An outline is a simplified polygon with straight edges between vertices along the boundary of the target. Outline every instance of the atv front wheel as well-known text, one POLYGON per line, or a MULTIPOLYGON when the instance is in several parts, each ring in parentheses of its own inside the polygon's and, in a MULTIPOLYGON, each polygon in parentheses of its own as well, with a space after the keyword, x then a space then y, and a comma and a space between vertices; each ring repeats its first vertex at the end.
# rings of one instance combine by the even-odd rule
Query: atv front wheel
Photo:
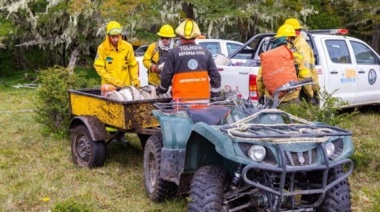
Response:
POLYGON ((163 180, 160 176, 161 152, 163 146, 162 142, 162 138, 154 135, 150 136, 146 142, 144 149, 144 157, 143 161, 144 167, 144 184, 148 195, 151 200, 155 202, 159 202, 172 197, 175 196, 177 189, 177 184, 163 180))
POLYGON ((201 212, 205 211, 212 212, 217 212, 222 210, 222 206, 223 196, 225 189, 228 183, 228 173, 226 169, 222 167, 218 166, 203 166, 197 170, 192 180, 190 187, 190 195, 189 193, 190 201, 188 208, 188 212, 201 212))
MULTIPOLYGON (((325 197, 321 205, 318 207, 317 211, 332 212, 347 212, 351 211, 351 200, 350 187, 348 179, 346 177, 346 179, 342 181, 333 187, 328 191, 326 192, 325 197)), ((344 174, 344 171, 340 168, 330 169, 329 175, 328 182, 331 182, 344 174)))
POLYGON ((71 150, 73 162, 80 167, 94 168, 103 166, 106 158, 106 146, 104 141, 94 141, 91 137, 87 128, 83 125, 78 125, 73 131, 71 135, 71 150))

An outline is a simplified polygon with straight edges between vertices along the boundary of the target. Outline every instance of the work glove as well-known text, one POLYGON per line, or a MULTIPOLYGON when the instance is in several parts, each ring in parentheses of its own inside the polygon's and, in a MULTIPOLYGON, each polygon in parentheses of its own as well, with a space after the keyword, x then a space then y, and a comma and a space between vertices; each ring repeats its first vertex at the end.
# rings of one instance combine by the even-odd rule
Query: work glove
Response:
POLYGON ((265 98, 266 97, 262 96, 258 99, 258 104, 264 105, 265 103, 265 98))

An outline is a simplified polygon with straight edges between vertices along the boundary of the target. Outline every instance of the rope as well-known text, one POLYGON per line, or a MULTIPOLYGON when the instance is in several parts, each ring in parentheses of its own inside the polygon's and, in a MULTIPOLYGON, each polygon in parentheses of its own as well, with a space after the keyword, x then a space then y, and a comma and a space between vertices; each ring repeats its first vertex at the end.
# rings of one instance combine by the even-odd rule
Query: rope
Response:
MULTIPOLYGON (((307 137, 280 138, 246 138, 238 136, 233 135, 233 132, 244 133, 253 126, 270 127, 278 126, 291 127, 299 127, 298 131, 293 133, 304 133, 312 130, 308 128, 299 128, 306 125, 311 125, 315 126, 315 123, 306 120, 295 116, 281 110, 271 108, 273 109, 264 109, 258 112, 240 120, 230 125, 230 126, 234 127, 227 130, 228 135, 232 137, 238 137, 244 140, 253 140, 270 141, 274 143, 283 143, 306 142, 324 142, 329 138, 328 136, 320 137, 314 137, 311 139, 307 137), (277 124, 269 124, 251 123, 247 123, 250 121, 258 117, 264 113, 278 113, 287 115, 291 119, 300 123, 296 123, 284 124, 285 123, 277 124)), ((333 130, 326 128, 320 129, 312 129, 313 132, 318 133, 322 133, 327 131, 334 132, 333 130)), ((246 134, 249 135, 248 131, 246 134)), ((270 135, 267 136, 270 137, 270 135)))

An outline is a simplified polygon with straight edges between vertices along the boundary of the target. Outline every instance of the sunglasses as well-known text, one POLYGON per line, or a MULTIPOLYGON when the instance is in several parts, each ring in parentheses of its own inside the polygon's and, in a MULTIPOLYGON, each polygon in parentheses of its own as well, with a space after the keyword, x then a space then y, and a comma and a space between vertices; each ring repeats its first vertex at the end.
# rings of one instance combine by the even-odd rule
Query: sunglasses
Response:
POLYGON ((170 40, 172 38, 164 37, 159 38, 162 40, 170 40))

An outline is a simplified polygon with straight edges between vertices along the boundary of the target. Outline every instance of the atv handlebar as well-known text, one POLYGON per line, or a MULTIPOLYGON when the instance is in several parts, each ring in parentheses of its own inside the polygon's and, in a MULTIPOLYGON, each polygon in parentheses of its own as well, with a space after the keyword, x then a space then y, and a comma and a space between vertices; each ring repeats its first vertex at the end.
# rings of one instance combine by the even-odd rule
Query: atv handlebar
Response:
POLYGON ((276 89, 273 95, 273 104, 271 108, 277 108, 277 107, 279 103, 279 96, 280 92, 288 92, 302 86, 313 84, 314 84, 312 78, 307 78, 307 79, 295 81, 292 81, 283 85, 276 89))

